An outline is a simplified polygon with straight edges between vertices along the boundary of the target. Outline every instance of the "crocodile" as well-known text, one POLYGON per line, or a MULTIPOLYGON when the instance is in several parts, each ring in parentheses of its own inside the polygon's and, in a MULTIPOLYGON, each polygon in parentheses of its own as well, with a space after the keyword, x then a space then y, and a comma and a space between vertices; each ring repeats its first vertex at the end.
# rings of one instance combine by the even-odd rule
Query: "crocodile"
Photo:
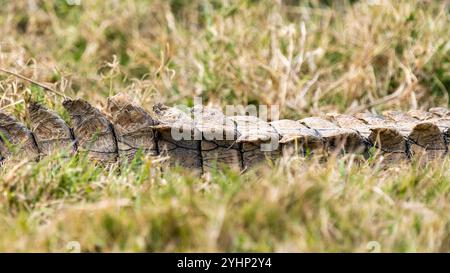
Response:
POLYGON ((167 156, 172 165, 178 165, 204 173, 216 168, 229 168, 243 171, 253 166, 282 157, 293 156, 307 157, 313 155, 329 156, 353 153, 362 155, 366 158, 370 156, 369 150, 374 148, 385 163, 418 159, 422 162, 427 162, 447 155, 450 135, 450 110, 442 107, 432 108, 427 111, 415 110, 406 112, 396 111, 386 111, 379 115, 369 112, 358 113, 352 115, 333 113, 296 120, 283 119, 267 122, 255 116, 246 115, 238 116, 227 116, 217 107, 198 106, 185 110, 160 104, 155 104, 149 112, 127 95, 120 93, 109 98, 103 111, 93 106, 83 99, 64 99, 63 105, 70 117, 69 125, 57 113, 34 101, 27 102, 28 127, 11 114, 0 111, 0 160, 5 161, 15 156, 28 157, 37 160, 49 154, 65 149, 71 152, 86 153, 89 159, 100 164, 108 164, 120 161, 133 159, 139 150, 149 156, 167 156), (270 143, 276 143, 271 150, 266 148, 270 143))

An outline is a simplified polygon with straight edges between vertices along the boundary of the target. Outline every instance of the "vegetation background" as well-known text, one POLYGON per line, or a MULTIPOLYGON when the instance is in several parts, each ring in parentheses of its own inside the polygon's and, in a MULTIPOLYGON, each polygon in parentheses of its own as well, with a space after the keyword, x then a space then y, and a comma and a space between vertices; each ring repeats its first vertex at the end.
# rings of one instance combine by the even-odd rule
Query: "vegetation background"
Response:
MULTIPOLYGON (((279 105, 282 117, 295 119, 332 111, 345 112, 392 109, 426 109, 431 106, 448 106, 450 87, 450 1, 326 0, 295 1, 215 0, 113 0, 109 1, 91 0, 0 0, 0 67, 18 72, 40 82, 46 83, 71 96, 84 98, 102 108, 107 97, 120 91, 129 93, 148 108, 156 102, 192 105, 193 96, 201 96, 205 103, 223 106, 227 104, 256 104, 279 105)), ((351 155, 320 162, 299 158, 282 159, 270 168, 256 168, 243 174, 231 171, 217 172, 206 178, 201 178, 185 169, 174 168, 160 172, 160 160, 140 156, 123 168, 100 169, 85 159, 58 153, 37 163, 18 159, 0 167, 0 251, 303 251, 389 251, 404 252, 427 251, 450 252, 450 163, 447 159, 424 166, 410 164, 382 167, 377 160, 359 164, 351 155)), ((61 105, 61 98, 8 75, 0 75, 0 109, 14 114, 27 123, 24 94, 30 94, 69 120, 61 105)))

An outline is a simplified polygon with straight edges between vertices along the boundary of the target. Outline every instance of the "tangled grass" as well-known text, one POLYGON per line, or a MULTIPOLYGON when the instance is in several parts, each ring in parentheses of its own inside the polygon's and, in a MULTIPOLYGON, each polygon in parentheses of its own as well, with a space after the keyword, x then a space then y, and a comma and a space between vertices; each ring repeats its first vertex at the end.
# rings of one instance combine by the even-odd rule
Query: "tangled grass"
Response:
POLYGON ((425 167, 405 165, 385 168, 375 163, 360 163, 349 155, 338 160, 334 158, 325 163, 311 159, 293 158, 281 161, 271 168, 257 168, 242 175, 232 171, 214 173, 207 179, 197 177, 185 169, 174 169, 160 173, 156 163, 149 159, 141 158, 120 169, 101 170, 93 166, 85 159, 55 154, 38 163, 12 163, 1 170, 0 187, 1 194, 0 201, 0 249, 4 251, 67 251, 69 242, 78 241, 82 251, 304 251, 356 251, 361 252, 372 251, 371 243, 376 242, 380 251, 411 252, 450 251, 449 201, 450 193, 450 162, 434 163, 425 167))
MULTIPOLYGON (((201 96, 205 103, 218 105, 235 104, 256 104, 279 105, 282 117, 295 118, 332 111, 349 112, 368 110, 424 108, 449 105, 450 75, 450 6, 448 1, 322 1, 180 0, 81 1, 79 6, 70 6, 66 1, 32 0, 0 1, 0 67, 15 71, 49 85, 71 97, 82 97, 102 108, 108 96, 122 90, 139 99, 145 108, 157 102, 192 105, 193 96, 201 96)), ((0 168, 0 251, 67 251, 71 241, 79 242, 82 251, 369 251, 373 241, 384 251, 407 252, 450 252, 450 176, 448 159, 425 166, 410 164, 382 167, 375 161, 362 163, 348 156, 322 162, 312 159, 291 158, 241 174, 229 170, 201 178, 185 169, 161 167, 161 161, 141 156, 128 165, 104 169, 93 166, 84 158, 61 153, 50 156, 39 162, 11 161, 0 168)), ((68 120, 59 98, 35 86, 6 75, 0 75, 0 110, 14 113, 27 123, 23 97, 30 94, 57 111, 68 120)))

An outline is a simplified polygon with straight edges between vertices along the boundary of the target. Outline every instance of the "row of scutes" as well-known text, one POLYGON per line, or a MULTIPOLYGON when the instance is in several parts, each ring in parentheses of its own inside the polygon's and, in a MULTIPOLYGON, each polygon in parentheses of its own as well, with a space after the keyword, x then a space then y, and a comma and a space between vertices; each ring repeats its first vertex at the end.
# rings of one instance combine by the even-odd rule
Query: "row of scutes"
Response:
POLYGON ((441 157, 447 153, 450 119, 450 111, 445 108, 434 108, 427 111, 414 110, 406 113, 397 111, 388 111, 379 116, 368 112, 352 115, 328 114, 323 117, 310 117, 298 121, 290 120, 281 120, 266 122, 254 116, 226 116, 217 108, 197 106, 191 109, 194 114, 201 111, 201 120, 195 120, 188 114, 178 109, 156 104, 150 114, 127 96, 121 93, 108 99, 105 114, 82 99, 64 100, 63 105, 70 115, 72 128, 58 115, 35 102, 30 102, 28 106, 29 129, 11 115, 0 112, 0 160, 5 160, 11 156, 10 146, 20 146, 19 153, 36 158, 64 148, 87 152, 90 158, 101 163, 113 163, 120 157, 131 159, 139 149, 152 156, 168 155, 172 163, 206 172, 218 166, 224 165, 237 170, 246 169, 269 158, 274 159, 280 156, 339 153, 366 153, 370 147, 376 147, 388 162, 397 161, 421 156, 426 161, 441 157), (272 150, 263 148, 270 143, 275 144, 272 150), (178 131, 186 135, 180 137, 173 134, 178 131))

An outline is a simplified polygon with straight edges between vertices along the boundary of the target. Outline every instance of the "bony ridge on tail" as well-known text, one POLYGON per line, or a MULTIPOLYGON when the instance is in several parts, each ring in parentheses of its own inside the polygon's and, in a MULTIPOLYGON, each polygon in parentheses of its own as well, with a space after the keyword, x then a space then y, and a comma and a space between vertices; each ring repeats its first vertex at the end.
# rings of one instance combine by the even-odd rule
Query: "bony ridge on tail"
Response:
POLYGON ((388 113, 382 116, 368 113, 356 114, 352 116, 337 114, 330 114, 322 118, 317 117, 307 118, 300 121, 285 120, 275 121, 269 123, 252 116, 226 116, 216 108, 204 107, 190 110, 192 114, 198 111, 204 111, 199 121, 179 109, 158 104, 154 106, 154 112, 148 112, 127 96, 121 93, 108 99, 107 114, 103 113, 83 99, 64 99, 63 107, 68 111, 73 129, 54 112, 35 102, 30 101, 28 107, 30 129, 9 114, 0 113, 0 153, 2 158, 7 158, 11 155, 8 143, 29 155, 38 154, 44 156, 54 151, 69 147, 85 153, 93 160, 104 163, 116 162, 117 158, 121 156, 130 160, 139 149, 152 156, 167 155, 174 164, 206 172, 222 164, 235 169, 246 169, 267 159, 274 159, 280 156, 305 155, 306 149, 318 153, 363 153, 368 146, 377 148, 389 161, 401 161, 418 155, 428 160, 443 156, 447 153, 447 137, 450 124, 448 117, 428 111, 418 119, 416 113, 412 114, 388 113), (272 138, 278 141, 278 147, 272 151, 264 151, 260 146, 272 138))
MULTIPOLYGON (((140 105, 125 94, 120 93, 107 99, 106 114, 82 99, 71 99, 64 95, 63 105, 69 114, 72 128, 54 112, 36 102, 28 101, 29 129, 10 114, 0 112, 0 157, 4 160, 11 156, 10 145, 29 155, 38 154, 42 156, 67 147, 87 154, 92 160, 103 163, 116 162, 118 158, 132 159, 138 149, 151 156, 167 155, 172 163, 203 172, 207 172, 216 167, 226 166, 235 169, 243 170, 270 159, 275 159, 281 156, 316 154, 365 153, 369 147, 375 147, 387 161, 403 161, 415 156, 427 161, 447 155, 450 123, 450 110, 443 108, 433 108, 429 111, 387 112, 382 115, 363 113, 352 115, 328 114, 323 117, 310 117, 299 121, 287 120, 267 122, 254 116, 225 116, 219 108, 196 106, 186 112, 174 107, 156 104, 151 111, 147 111, 140 105), (274 140, 276 145, 267 145, 274 140), (266 147, 273 147, 272 151, 266 147)), ((43 88, 52 89, 43 84, 43 88)))

